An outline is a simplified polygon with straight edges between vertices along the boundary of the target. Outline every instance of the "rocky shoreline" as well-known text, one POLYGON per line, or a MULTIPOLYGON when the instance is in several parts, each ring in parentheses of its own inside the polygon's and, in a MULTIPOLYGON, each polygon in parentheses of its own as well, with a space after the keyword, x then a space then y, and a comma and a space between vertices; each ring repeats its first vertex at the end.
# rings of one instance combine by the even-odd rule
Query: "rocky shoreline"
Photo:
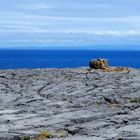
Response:
POLYGON ((126 71, 112 72, 104 72, 101 70, 90 70, 87 68, 78 68, 72 69, 68 68, 66 69, 34 69, 30 70, 26 69, 12 70, 1 70, 0 73, 0 140, 9 140, 30 139, 23 136, 30 136, 32 140, 40 140, 48 137, 52 140, 93 140, 140 140, 140 69, 134 69, 130 68, 126 71))

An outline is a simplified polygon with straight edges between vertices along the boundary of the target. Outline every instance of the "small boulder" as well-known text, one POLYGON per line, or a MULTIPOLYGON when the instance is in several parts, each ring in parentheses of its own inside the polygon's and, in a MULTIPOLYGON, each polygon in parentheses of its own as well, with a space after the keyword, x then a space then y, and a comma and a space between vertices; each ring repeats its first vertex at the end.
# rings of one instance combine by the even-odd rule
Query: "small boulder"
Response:
POLYGON ((99 69, 104 69, 108 68, 108 60, 106 59, 93 59, 95 60, 91 60, 89 63, 90 68, 99 69))

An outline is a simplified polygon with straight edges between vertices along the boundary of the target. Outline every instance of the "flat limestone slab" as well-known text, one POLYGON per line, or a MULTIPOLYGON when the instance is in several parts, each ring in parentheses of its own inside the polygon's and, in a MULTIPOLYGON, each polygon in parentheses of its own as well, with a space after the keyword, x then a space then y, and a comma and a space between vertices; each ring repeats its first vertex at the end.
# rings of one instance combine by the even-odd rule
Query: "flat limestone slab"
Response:
MULTIPOLYGON (((63 139, 64 140, 103 140, 105 139, 97 137, 93 137, 81 136, 74 136, 72 137, 68 137, 63 139)), ((58 139, 60 138, 55 138, 51 140, 63 140, 61 139, 63 138, 58 139)), ((46 140, 47 140, 47 139, 46 138, 46 140)))
POLYGON ((104 72, 101 70, 90 70, 87 68, 78 68, 72 69, 68 68, 66 69, 37 69, 1 70, 0 73, 0 139, 7 140, 13 140, 16 136, 21 137, 26 136, 35 137, 39 136, 42 131, 52 132, 52 140, 57 140, 61 136, 65 136, 65 140, 83 140, 95 139, 99 140, 106 139, 133 138, 137 139, 140 138, 140 70, 129 68, 128 71, 114 72, 104 72))

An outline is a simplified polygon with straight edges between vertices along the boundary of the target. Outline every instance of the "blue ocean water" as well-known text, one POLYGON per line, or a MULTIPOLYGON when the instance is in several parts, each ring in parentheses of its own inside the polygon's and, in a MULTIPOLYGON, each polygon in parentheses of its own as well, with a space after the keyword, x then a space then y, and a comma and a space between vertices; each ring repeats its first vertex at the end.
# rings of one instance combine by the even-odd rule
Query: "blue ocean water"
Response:
POLYGON ((88 66, 89 62, 89 60, 96 58, 107 58, 109 61, 109 65, 114 66, 125 66, 137 68, 140 68, 140 51, 97 51, 91 50, 93 51, 89 51, 81 50, 83 51, 77 50, 58 50, 60 51, 54 50, 0 50, 0 69, 8 69, 27 68, 70 68, 79 67, 88 66))

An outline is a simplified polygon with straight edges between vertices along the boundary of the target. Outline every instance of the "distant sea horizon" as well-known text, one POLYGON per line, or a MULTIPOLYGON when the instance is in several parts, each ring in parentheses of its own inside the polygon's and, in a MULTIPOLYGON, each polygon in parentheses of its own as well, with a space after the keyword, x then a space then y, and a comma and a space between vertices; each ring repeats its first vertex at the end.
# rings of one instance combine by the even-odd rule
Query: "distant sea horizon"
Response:
POLYGON ((33 50, 31 49, 27 50, 7 49, 0 49, 0 69, 20 69, 25 68, 29 69, 38 68, 69 68, 84 67, 88 67, 89 61, 93 59, 100 58, 104 58, 108 59, 110 67, 111 66, 122 66, 127 67, 140 68, 140 51, 138 51, 132 50, 134 51, 127 50, 129 51, 123 50, 124 51, 118 50, 37 50, 33 50))

